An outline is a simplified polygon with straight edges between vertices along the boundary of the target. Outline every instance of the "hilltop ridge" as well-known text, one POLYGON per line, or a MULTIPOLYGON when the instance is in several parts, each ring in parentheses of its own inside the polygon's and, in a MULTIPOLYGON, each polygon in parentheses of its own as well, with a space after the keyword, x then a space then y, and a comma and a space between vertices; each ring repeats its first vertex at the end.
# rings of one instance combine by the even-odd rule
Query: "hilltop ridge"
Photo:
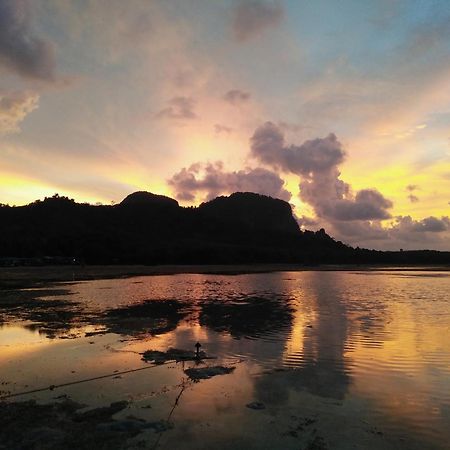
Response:
POLYGON ((293 216, 291 206, 285 201, 249 192, 239 192, 226 196, 218 197, 197 207, 182 207, 173 198, 142 191, 129 194, 121 203, 114 205, 94 205, 79 203, 66 197, 57 195, 25 206, 11 207, 3 204, 0 208, 0 258, 40 258, 44 261, 46 257, 60 258, 72 257, 77 261, 89 264, 227 264, 260 263, 328 264, 341 263, 450 263, 450 252, 421 251, 417 252, 383 252, 353 248, 333 239, 322 229, 316 232, 301 230, 293 216))

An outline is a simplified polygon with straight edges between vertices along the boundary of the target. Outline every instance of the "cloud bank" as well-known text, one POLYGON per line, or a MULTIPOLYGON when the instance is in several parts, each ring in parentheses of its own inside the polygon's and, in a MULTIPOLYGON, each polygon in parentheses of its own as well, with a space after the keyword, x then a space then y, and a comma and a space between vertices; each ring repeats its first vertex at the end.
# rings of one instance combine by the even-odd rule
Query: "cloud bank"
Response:
POLYGON ((217 197, 222 194, 229 194, 235 192, 254 192, 289 201, 292 195, 284 188, 284 181, 275 173, 263 168, 248 169, 228 172, 224 170, 223 163, 218 162, 205 164, 199 163, 194 164, 187 168, 182 169, 171 177, 168 182, 176 194, 176 198, 183 201, 193 201, 199 193, 207 200, 217 197))
MULTIPOLYGON (((199 194, 207 200, 222 194, 227 194, 238 191, 251 191, 290 201, 291 195, 286 188, 280 173, 297 175, 299 179, 299 198, 313 209, 315 218, 303 214, 297 217, 298 224, 305 228, 317 229, 323 227, 333 236, 351 245, 375 246, 379 248, 390 249, 408 248, 412 249, 432 247, 444 249, 446 240, 450 239, 450 219, 446 216, 438 217, 430 216, 420 220, 415 220, 409 216, 392 216, 393 203, 375 188, 366 188, 354 191, 351 185, 342 180, 339 166, 345 161, 346 153, 341 143, 335 135, 331 133, 324 137, 308 140, 299 145, 290 145, 286 143, 282 127, 271 122, 266 122, 255 130, 250 140, 250 156, 265 167, 249 168, 244 170, 227 172, 221 162, 204 164, 198 163, 182 169, 167 181, 180 200, 191 201, 197 200, 199 194), (391 219, 389 223, 382 222, 391 219)), ((410 195, 420 187, 410 184, 406 189, 410 195)))
POLYGON ((345 160, 346 155, 342 145, 334 134, 330 134, 324 138, 318 138, 306 141, 300 145, 294 145, 286 146, 282 129, 270 121, 256 129, 250 140, 252 156, 262 163, 284 172, 296 174, 300 177, 300 198, 313 207, 317 216, 330 222, 341 221, 379 220, 391 218, 389 210, 393 205, 391 201, 387 199, 378 191, 374 189, 362 189, 354 194, 349 184, 340 179, 340 172, 337 167, 345 160))

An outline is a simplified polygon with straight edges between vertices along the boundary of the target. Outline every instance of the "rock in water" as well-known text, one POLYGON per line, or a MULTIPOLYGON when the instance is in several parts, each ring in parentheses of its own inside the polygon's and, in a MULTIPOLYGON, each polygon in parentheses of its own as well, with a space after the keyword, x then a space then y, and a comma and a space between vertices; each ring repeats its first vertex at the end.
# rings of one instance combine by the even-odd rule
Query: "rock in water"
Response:
POLYGON ((191 368, 184 371, 187 376, 192 380, 197 381, 203 379, 208 379, 218 375, 223 375, 231 373, 235 370, 235 367, 213 366, 212 367, 196 368, 191 368))

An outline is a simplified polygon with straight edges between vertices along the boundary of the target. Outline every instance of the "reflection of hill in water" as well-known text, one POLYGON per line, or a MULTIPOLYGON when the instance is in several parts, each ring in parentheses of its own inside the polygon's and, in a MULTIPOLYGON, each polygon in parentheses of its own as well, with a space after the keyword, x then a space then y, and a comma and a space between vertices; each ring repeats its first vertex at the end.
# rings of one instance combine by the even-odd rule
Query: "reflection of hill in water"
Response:
POLYGON ((284 404, 289 400, 289 391, 306 391, 314 395, 322 397, 340 400, 344 399, 349 387, 351 383, 351 379, 345 368, 336 364, 334 361, 327 361, 312 361, 304 363, 301 368, 283 371, 279 371, 272 372, 259 378, 255 382, 255 389, 257 398, 264 402, 275 404, 284 404))
POLYGON ((284 297, 274 296, 270 297, 248 296, 242 296, 232 300, 218 300, 206 301, 202 304, 199 319, 200 324, 219 332, 225 331, 230 333, 235 338, 245 337, 262 338, 278 334, 290 328, 292 323, 292 317, 293 309, 288 299, 284 297))
POLYGON ((36 330, 41 334, 49 338, 55 338, 68 333, 74 328, 78 327, 90 321, 89 312, 80 303, 72 301, 67 298, 69 291, 62 289, 52 289, 44 290, 26 290, 2 292, 2 298, 0 301, 0 323, 8 323, 16 321, 26 321, 25 329, 36 330))
POLYGON ((49 338, 70 338, 80 337, 83 327, 87 325, 101 328, 102 332, 133 336, 138 335, 152 335, 166 333, 175 330, 179 323, 190 311, 185 303, 175 300, 149 300, 104 311, 92 310, 86 303, 67 300, 68 290, 43 290, 15 291, 4 297, 0 302, 0 324, 21 321, 26 321, 25 329, 35 330, 49 338))
POLYGON ((311 272, 301 275, 301 284, 277 274, 224 278, 220 276, 151 277, 143 284, 125 280, 98 285, 94 282, 80 285, 72 290, 44 290, 16 291, 16 299, 3 296, 0 302, 0 319, 6 322, 26 320, 32 323, 26 326, 52 338, 80 337, 88 334, 107 333, 143 338, 170 333, 181 349, 200 339, 209 352, 218 356, 246 357, 265 369, 293 367, 294 371, 275 374, 269 382, 259 378, 257 385, 261 385, 262 397, 269 395, 265 383, 270 383, 279 403, 284 396, 282 390, 305 390, 320 396, 340 399, 344 397, 351 382, 352 360, 345 356, 346 349, 356 337, 365 345, 374 345, 385 340, 384 326, 386 315, 384 304, 376 296, 363 301, 348 295, 348 283, 343 283, 341 274, 329 272, 311 272), (199 338, 197 323, 192 328, 186 319, 196 319, 203 329, 199 338), (157 298, 144 300, 151 291, 157 298), (132 298, 135 303, 124 304, 132 298))
POLYGON ((177 300, 147 300, 145 302, 108 310, 99 320, 106 328, 107 332, 131 335, 141 334, 152 335, 167 333, 176 329, 179 323, 189 312, 185 304, 177 300))

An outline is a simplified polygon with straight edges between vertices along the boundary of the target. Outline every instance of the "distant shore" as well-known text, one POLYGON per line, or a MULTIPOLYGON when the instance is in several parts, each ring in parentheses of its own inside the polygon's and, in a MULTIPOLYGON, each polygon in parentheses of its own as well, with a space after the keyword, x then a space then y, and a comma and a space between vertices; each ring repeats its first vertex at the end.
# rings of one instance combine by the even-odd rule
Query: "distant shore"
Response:
POLYGON ((135 265, 92 265, 80 266, 76 265, 64 266, 10 267, 0 267, 0 289, 9 289, 33 287, 54 282, 68 282, 101 279, 126 278, 136 276, 147 276, 185 274, 200 274, 237 275, 242 274, 317 270, 321 271, 340 270, 352 270, 375 271, 383 270, 396 271, 403 270, 450 271, 450 266, 435 265, 425 266, 419 266, 355 265, 328 265, 308 266, 293 264, 241 264, 237 265, 157 265, 153 266, 135 265))

